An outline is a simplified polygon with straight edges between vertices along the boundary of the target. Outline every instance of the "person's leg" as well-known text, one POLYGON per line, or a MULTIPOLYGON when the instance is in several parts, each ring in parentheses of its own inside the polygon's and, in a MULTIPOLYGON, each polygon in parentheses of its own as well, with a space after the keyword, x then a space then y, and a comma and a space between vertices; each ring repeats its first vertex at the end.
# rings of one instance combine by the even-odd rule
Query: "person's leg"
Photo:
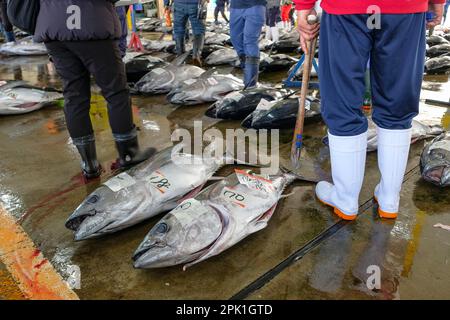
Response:
POLYGON ((7 15, 7 4, 6 2, 2 2, 0 6, 0 16, 3 26, 6 42, 13 42, 15 41, 15 37, 12 24, 11 24, 7 15))
POLYGON ((214 11, 214 15, 215 23, 218 24, 218 16, 220 8, 217 6, 216 6, 214 11))
POLYGON ((319 182, 316 187, 316 195, 320 201, 333 207, 336 214, 343 219, 350 220, 355 219, 358 212, 358 202, 364 176, 367 142, 367 133, 368 125, 367 120, 361 110, 365 88, 364 77, 367 63, 372 46, 372 37, 366 25, 366 15, 331 15, 324 12, 321 20, 320 39, 319 73, 320 83, 322 116, 328 127, 328 132, 331 161, 333 184, 323 181, 319 182))
POLYGON ((279 7, 275 7, 271 9, 270 17, 270 21, 269 23, 271 30, 272 38, 273 42, 278 42, 279 40, 279 30, 277 25, 276 24, 277 17, 280 15, 280 9, 279 7))
POLYGON ((134 125, 131 107, 131 100, 127 83, 124 63, 121 58, 120 51, 117 41, 111 40, 105 40, 101 41, 90 41, 68 42, 67 45, 81 60, 88 70, 94 75, 96 83, 100 87, 102 94, 108 102, 108 112, 110 124, 119 154, 119 163, 122 168, 126 168, 141 162, 147 159, 154 154, 155 150, 151 148, 141 152, 139 148, 136 129, 134 125))
POLYGON ((377 126, 378 140, 378 163, 381 174, 381 180, 375 191, 375 196, 378 202, 380 216, 386 218, 396 218, 399 206, 400 192, 407 164, 411 137, 411 127, 412 119, 419 113, 419 102, 424 65, 425 47, 425 30, 426 26, 424 14, 407 14, 405 15, 382 15, 382 28, 374 33, 374 46, 371 57, 371 76, 372 90, 373 120, 377 126))
POLYGON ((244 32, 244 50, 246 58, 244 76, 244 83, 247 88, 256 86, 258 81, 260 56, 259 43, 259 38, 263 27, 265 23, 266 9, 264 6, 254 6, 245 10, 245 24, 243 32, 244 32))
POLYGON ((232 44, 238 55, 240 59, 240 66, 243 70, 245 66, 244 36, 243 32, 245 24, 245 20, 244 15, 245 9, 241 9, 231 8, 230 11, 230 32, 231 40, 232 44))
POLYGON ((97 159, 95 145, 95 139, 89 113, 90 109, 90 99, 91 95, 90 88, 90 74, 80 59, 70 50, 66 47, 64 43, 55 41, 46 44, 47 49, 51 57, 57 71, 63 82, 64 92, 64 110, 67 128, 74 144, 77 148, 81 157, 82 161, 81 165, 83 173, 87 178, 94 178, 100 176, 100 170, 97 159))
POLYGON ((229 23, 229 20, 225 13, 225 7, 221 7, 220 12, 223 18, 226 22, 227 23, 229 23))
POLYGON ((194 37, 193 42, 193 51, 192 56, 194 61, 200 65, 202 64, 201 59, 205 38, 205 27, 204 20, 199 19, 198 14, 198 8, 197 4, 190 4, 188 9, 189 21, 190 21, 194 37))
POLYGON ((186 27, 188 21, 188 17, 186 8, 186 4, 176 2, 173 4, 174 8, 174 15, 173 30, 174 40, 176 43, 176 54, 179 55, 183 54, 185 51, 185 40, 187 28, 186 27))

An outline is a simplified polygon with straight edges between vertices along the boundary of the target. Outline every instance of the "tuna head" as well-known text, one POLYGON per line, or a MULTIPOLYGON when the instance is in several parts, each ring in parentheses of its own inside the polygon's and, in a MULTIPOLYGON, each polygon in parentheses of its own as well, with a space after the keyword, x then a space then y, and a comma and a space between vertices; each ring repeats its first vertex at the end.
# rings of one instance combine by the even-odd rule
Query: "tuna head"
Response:
POLYGON ((222 231, 222 223, 219 214, 213 209, 194 199, 188 199, 181 204, 169 213, 158 223, 154 226, 137 249, 133 256, 134 268, 158 268, 172 266, 187 263, 197 259, 218 239, 222 231))
POLYGON ((450 186, 450 133, 444 133, 432 141, 424 150, 421 157, 421 171, 423 179, 441 187, 446 187, 450 186))
POLYGON ((145 188, 137 187, 138 183, 136 185, 114 192, 108 187, 103 185, 96 190, 91 194, 79 205, 68 219, 65 224, 67 228, 74 231, 74 237, 76 241, 84 240, 96 237, 123 229, 138 222, 139 214, 149 207, 152 202, 152 194, 145 188))

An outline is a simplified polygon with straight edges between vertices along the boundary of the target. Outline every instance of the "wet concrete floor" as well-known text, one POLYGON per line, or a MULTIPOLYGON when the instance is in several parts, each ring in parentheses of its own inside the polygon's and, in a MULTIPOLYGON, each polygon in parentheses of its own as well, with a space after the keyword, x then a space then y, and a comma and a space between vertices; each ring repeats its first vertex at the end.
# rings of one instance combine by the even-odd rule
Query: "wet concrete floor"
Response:
MULTIPOLYGON (((373 216, 372 194, 379 177, 375 152, 368 155, 366 175, 360 201, 362 214, 355 223, 342 223, 314 198, 314 184, 306 182, 296 182, 286 191, 294 194, 281 201, 268 227, 221 254, 183 272, 180 266, 156 270, 134 270, 131 263, 131 255, 148 231, 162 217, 156 217, 135 227, 99 239, 74 243, 71 231, 64 227, 65 220, 85 197, 113 174, 109 168, 116 156, 107 116, 105 101, 96 93, 92 100, 91 116, 95 129, 99 159, 105 171, 100 180, 85 183, 80 174, 78 155, 66 131, 63 111, 60 106, 51 106, 27 115, 0 117, 0 201, 22 226, 34 242, 64 279, 71 265, 77 265, 81 271, 81 289, 74 289, 81 299, 227 299, 233 297, 256 299, 360 299, 437 298, 450 299, 450 232, 432 227, 437 223, 450 224, 450 192, 421 181, 418 165, 424 142, 418 142, 412 146, 402 194, 400 218, 394 222, 381 221, 373 216), (379 266, 381 271, 381 289, 367 290, 367 266, 379 266), (299 260, 276 272, 276 267, 296 252, 304 252, 299 260), (260 277, 272 274, 270 282, 260 277), (331 227, 334 231, 324 236, 331 227)), ((141 144, 161 149, 172 144, 170 134, 176 128, 191 129, 195 120, 202 120, 204 128, 216 127, 223 132, 227 128, 240 128, 238 121, 217 122, 204 116, 207 105, 188 107, 175 107, 167 103, 164 96, 144 97, 133 97, 133 110, 141 144)), ((62 87, 46 57, 0 59, 0 79, 23 79, 33 84, 62 87)), ((321 122, 307 125, 301 173, 307 175, 317 174, 330 175, 328 149, 320 143, 327 127, 321 122)), ((422 105, 422 118, 450 129, 450 111, 445 107, 422 105)), ((0 264, 0 299, 23 298, 4 265, 0 264)), ((437 91, 424 93, 433 97, 448 99, 450 88, 448 76, 427 79, 427 83, 440 84, 437 91)), ((281 163, 288 166, 292 130, 282 130, 280 134, 281 146, 281 163)), ((262 75, 262 81, 279 82, 285 73, 262 75)), ((228 174, 234 167, 224 167, 217 175, 228 174)))

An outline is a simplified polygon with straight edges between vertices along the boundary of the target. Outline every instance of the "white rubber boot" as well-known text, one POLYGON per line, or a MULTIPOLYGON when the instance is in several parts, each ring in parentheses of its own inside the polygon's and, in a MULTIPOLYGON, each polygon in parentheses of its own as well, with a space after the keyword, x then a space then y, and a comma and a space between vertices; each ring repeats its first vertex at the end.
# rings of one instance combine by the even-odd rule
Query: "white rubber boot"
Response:
POLYGON ((265 29, 265 39, 268 40, 272 40, 272 36, 271 31, 272 28, 268 26, 266 26, 265 29))
POLYGON ((367 132, 356 136, 335 136, 329 133, 328 134, 331 162, 333 184, 323 181, 319 182, 316 187, 316 197, 323 203, 334 208, 334 212, 341 218, 345 220, 353 220, 357 218, 359 204, 358 200, 364 177, 367 146, 367 132))
POLYGON ((279 41, 279 31, 278 27, 274 26, 276 27, 272 27, 270 28, 271 32, 270 30, 272 37, 272 41, 276 43, 279 41))
POLYGON ((378 155, 378 164, 381 175, 381 182, 376 186, 374 195, 375 199, 378 203, 378 212, 381 218, 395 219, 398 213, 401 188, 407 164, 411 140, 411 129, 399 130, 390 130, 377 127, 378 155))

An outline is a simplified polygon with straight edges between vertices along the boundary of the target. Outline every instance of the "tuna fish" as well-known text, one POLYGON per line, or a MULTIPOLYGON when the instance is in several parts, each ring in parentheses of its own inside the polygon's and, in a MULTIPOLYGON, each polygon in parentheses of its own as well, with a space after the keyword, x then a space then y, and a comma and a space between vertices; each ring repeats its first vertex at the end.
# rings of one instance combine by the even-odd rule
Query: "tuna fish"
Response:
POLYGON ((0 115, 8 115, 23 114, 38 110, 63 98, 62 94, 53 89, 45 89, 28 85, 27 83, 20 81, 0 81, 0 115))
MULTIPOLYGON (((269 102, 262 100, 254 112, 242 121, 242 126, 246 128, 263 129, 289 129, 294 128, 296 122, 298 111, 298 99, 290 98, 281 100, 269 102)), ((305 123, 316 121, 321 119, 320 104, 320 100, 312 97, 307 97, 305 119, 305 123)))
POLYGON ((282 98, 282 96, 287 94, 287 92, 273 88, 261 87, 254 88, 251 88, 241 91, 230 93, 223 98, 215 103, 206 111, 206 115, 212 118, 242 120, 254 111, 262 99, 269 101, 273 101, 282 98))
POLYGON ((175 208, 184 198, 195 195, 220 167, 224 158, 192 155, 182 152, 184 145, 180 144, 174 147, 168 148, 160 152, 151 159, 133 168, 114 177, 106 182, 86 198, 67 220, 66 227, 74 232, 76 241, 97 237, 122 230, 161 213, 175 208))
POLYGON ((298 59, 292 57, 285 54, 275 54, 263 58, 260 64, 260 70, 265 71, 273 72, 287 69, 298 62, 298 59))
POLYGON ((148 73, 155 68, 160 68, 164 67, 168 65, 168 63, 161 59, 157 57, 152 56, 148 54, 139 55, 127 61, 125 65, 127 77, 127 81, 131 83, 136 83, 144 76, 148 73))
POLYGON ((450 56, 441 56, 433 58, 432 58, 426 61, 425 64, 425 72, 428 74, 443 74, 449 71, 450 71, 450 56))
POLYGON ((155 68, 136 83, 134 89, 138 92, 144 94, 160 94, 169 92, 186 80, 195 79, 205 72, 204 70, 196 66, 183 64, 189 53, 186 53, 167 66, 162 68, 155 68))
POLYGON ((227 48, 221 45, 211 44, 213 45, 205 45, 202 51, 202 58, 205 59, 214 52, 222 49, 227 48))
POLYGON ((206 32, 205 35, 205 45, 212 45, 210 44, 222 45, 227 43, 230 41, 230 37, 228 34, 216 32, 206 32))
POLYGON ((272 48, 273 45, 274 47, 274 42, 265 38, 264 38, 259 41, 259 49, 263 51, 268 50, 272 48))
POLYGON ((245 171, 237 170, 225 179, 210 186, 193 198, 185 200, 169 213, 153 227, 133 255, 134 268, 160 268, 183 264, 185 269, 189 267, 221 253, 239 242, 248 236, 265 228, 272 216, 286 186, 297 178, 293 174, 285 173, 276 176, 264 177, 251 174, 245 171))
POLYGON ((32 37, 28 37, 22 39, 15 42, 11 42, 4 44, 0 46, 0 55, 17 56, 47 55, 47 49, 43 43, 37 43, 33 42, 32 37))
POLYGON ((446 54, 450 53, 450 43, 445 43, 447 44, 441 44, 430 47, 427 51, 426 55, 431 58, 440 56, 446 54))
POLYGON ((433 140, 426 146, 421 155, 420 166, 421 172, 423 179, 440 187, 450 187, 450 132, 445 132, 433 140))
POLYGON ((213 68, 203 74, 199 78, 185 81, 179 86, 170 92, 167 97, 169 102, 175 104, 192 105, 216 101, 220 99, 224 95, 232 91, 241 90, 245 87, 241 80, 230 74, 218 74, 213 68))
MULTIPOLYGON (((430 126, 423 123, 417 120, 413 119, 412 124, 412 129, 411 144, 424 139, 435 137, 443 132, 443 128, 438 125, 434 125, 430 126)), ((367 151, 370 152, 377 150, 377 138, 376 125, 370 117, 368 120, 368 142, 367 151)), ((328 146, 328 140, 326 136, 323 141, 328 146)))
POLYGON ((157 27, 158 27, 161 25, 161 21, 157 18, 142 18, 144 19, 140 19, 136 24, 137 31, 138 30, 148 32, 155 31, 157 27))
POLYGON ((170 52, 172 53, 175 49, 175 41, 169 40, 143 40, 143 46, 144 46, 146 50, 151 51, 166 52, 170 52))
POLYGON ((235 50, 230 48, 223 48, 213 52, 205 59, 205 63, 210 66, 214 66, 226 64, 235 65, 239 63, 239 58, 235 50))
POLYGON ((428 37, 427 36, 426 42, 429 46, 430 47, 441 44, 448 44, 449 42, 449 41, 442 37, 437 35, 432 35, 428 37))

